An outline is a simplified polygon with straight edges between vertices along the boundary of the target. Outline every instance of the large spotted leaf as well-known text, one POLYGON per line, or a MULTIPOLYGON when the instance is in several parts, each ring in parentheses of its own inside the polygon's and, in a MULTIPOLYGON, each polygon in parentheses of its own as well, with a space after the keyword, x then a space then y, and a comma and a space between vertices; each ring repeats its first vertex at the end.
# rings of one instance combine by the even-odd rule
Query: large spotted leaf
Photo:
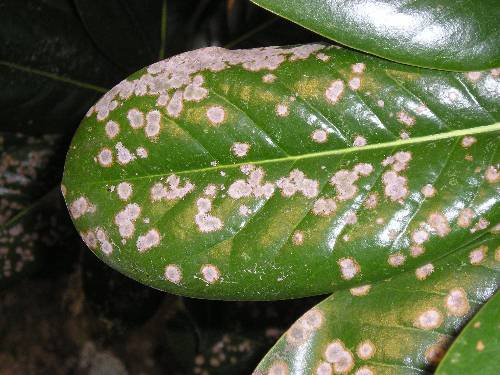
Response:
MULTIPOLYGON (((492 375, 498 372, 500 357, 500 324, 500 294, 496 293, 488 302, 474 317, 467 325, 450 348, 440 365, 436 371, 436 375, 443 375, 462 374, 479 372, 486 375, 492 375)), ((500 256, 500 250, 497 249, 497 256, 500 256)))
MULTIPOLYGON (((468 246, 435 262, 426 264, 416 270, 373 285, 368 284, 343 291, 336 292, 298 319, 275 345, 258 366, 253 375, 289 375, 308 374, 321 375, 344 374, 366 375, 383 374, 429 374, 441 359, 454 338, 465 324, 497 290, 500 282, 499 237, 486 234, 475 246, 468 246)), ((465 371, 455 368, 450 374, 478 374, 488 373, 481 366, 484 360, 471 361, 471 357, 465 357, 463 362, 471 366, 465 371)), ((491 363, 495 361, 495 355, 490 351, 491 363)), ((492 340, 489 350, 496 350, 492 340)), ((498 326, 498 321, 490 325, 498 326)), ((485 345, 484 354, 488 356, 485 345)))
POLYGON ((418 66, 457 71, 479 70, 497 67, 500 63, 500 30, 497 25, 500 14, 500 3, 495 0, 462 0, 445 2, 434 0, 366 0, 362 1, 346 0, 251 0, 256 4, 324 36, 356 49, 364 51, 395 61, 418 66))
POLYGON ((243 299, 274 299, 319 294, 358 284, 384 279, 407 270, 412 270, 476 240, 498 222, 499 196, 498 105, 500 86, 497 70, 466 74, 426 70, 397 64, 343 49, 321 45, 306 45, 296 47, 230 51, 215 47, 194 51, 149 66, 116 86, 91 108, 76 134, 66 160, 63 189, 75 225, 90 248, 108 264, 142 283, 175 293, 208 298, 243 299))

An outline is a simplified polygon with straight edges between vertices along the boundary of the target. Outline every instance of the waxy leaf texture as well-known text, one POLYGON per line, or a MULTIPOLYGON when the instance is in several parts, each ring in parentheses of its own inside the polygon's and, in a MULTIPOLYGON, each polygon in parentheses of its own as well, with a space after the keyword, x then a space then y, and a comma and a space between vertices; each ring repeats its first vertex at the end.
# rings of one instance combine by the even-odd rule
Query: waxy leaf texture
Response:
POLYGON ((232 51, 214 47, 188 52, 157 63, 137 72, 109 91, 90 109, 74 137, 66 161, 62 188, 72 219, 89 248, 112 267, 145 284, 182 295, 223 299, 279 299, 324 293, 374 282, 417 268, 478 241, 499 223, 499 111, 500 82, 498 69, 469 73, 454 73, 410 67, 334 46, 312 44, 292 47, 274 47, 232 51))
MULTIPOLYGON (((461 329, 496 291, 500 282, 500 243, 498 236, 486 235, 477 245, 465 247, 435 262, 429 263, 415 270, 376 284, 359 286, 348 290, 336 292, 298 319, 269 352, 255 370, 254 375, 303 374, 325 375, 338 374, 372 375, 379 374, 414 374, 431 373, 461 329)), ((463 356, 461 367, 454 367, 448 374, 490 374, 483 365, 487 362, 495 363, 495 343, 493 338, 483 330, 481 336, 486 344, 482 360, 479 353, 476 361, 471 361, 469 356, 463 356)), ((498 326, 498 319, 489 322, 480 318, 481 309, 477 318, 488 327, 498 326)), ((456 347, 455 342, 450 350, 456 347)))
POLYGON ((500 3, 495 0, 461 0, 444 2, 435 0, 293 0, 251 0, 256 4, 319 34, 344 45, 398 62, 416 66, 453 71, 472 71, 498 67, 500 63, 500 30, 497 25, 500 14, 500 3))

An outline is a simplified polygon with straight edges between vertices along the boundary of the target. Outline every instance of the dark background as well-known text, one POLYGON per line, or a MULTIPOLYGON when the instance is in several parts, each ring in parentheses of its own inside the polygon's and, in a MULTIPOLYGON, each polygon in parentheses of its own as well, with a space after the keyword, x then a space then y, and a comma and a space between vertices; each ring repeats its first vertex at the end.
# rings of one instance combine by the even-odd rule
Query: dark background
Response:
POLYGON ((316 41, 322 38, 242 0, 0 0, 0 374, 250 374, 260 359, 289 325, 320 299, 316 298, 275 302, 224 302, 197 300, 174 296, 151 289, 121 275, 102 263, 84 246, 69 219, 59 188, 66 151, 74 131, 87 110, 108 89, 135 71, 158 60, 189 50, 214 45, 236 48, 293 44, 316 41))

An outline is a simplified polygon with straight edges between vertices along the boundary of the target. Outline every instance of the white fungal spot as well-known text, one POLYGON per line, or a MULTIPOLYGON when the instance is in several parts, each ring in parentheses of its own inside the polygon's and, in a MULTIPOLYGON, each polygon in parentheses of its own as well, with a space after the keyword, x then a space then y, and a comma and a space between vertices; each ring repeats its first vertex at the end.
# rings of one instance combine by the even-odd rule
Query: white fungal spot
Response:
POLYGON ((203 278, 208 284, 212 284, 219 280, 220 276, 220 272, 218 268, 215 265, 211 264, 206 264, 201 267, 201 273, 203 278))
POLYGON ((425 311, 418 316, 414 323, 417 328, 420 328, 425 330, 429 330, 437 328, 441 325, 443 320, 442 315, 437 309, 432 308, 425 311))
POLYGON ((211 124, 218 126, 219 125, 223 123, 226 117, 226 114, 224 108, 220 106, 212 106, 207 109, 206 113, 207 117, 211 124))
POLYGON ((410 127, 414 125, 416 120, 415 119, 415 118, 411 116, 407 113, 403 111, 401 111, 397 113, 397 120, 405 125, 410 127))
POLYGON ((359 89, 361 85, 361 79, 358 77, 353 77, 349 82, 349 87, 354 91, 359 89))
POLYGON ((174 200, 183 198, 195 188, 195 185, 190 182, 189 180, 185 179, 184 186, 180 186, 180 178, 176 175, 173 174, 168 176, 166 180, 166 184, 159 182, 153 185, 150 191, 151 200, 154 202, 164 200, 174 200))
POLYGON ((134 224, 140 214, 141 210, 140 206, 136 203, 132 203, 127 205, 122 211, 119 211, 115 217, 115 224, 118 226, 119 232, 122 238, 131 238, 135 230, 135 226, 134 224))
POLYGON ((406 260, 406 256, 399 252, 397 253, 391 254, 388 258, 388 263, 393 267, 398 267, 404 264, 405 260, 406 260))
POLYGON ((146 122, 145 133, 148 138, 154 138, 159 134, 160 130, 160 125, 161 115, 160 111, 156 110, 155 110, 148 112, 146 116, 146 122))
POLYGON ((354 375, 375 375, 375 372, 370 367, 366 366, 362 366, 361 368, 357 369, 354 375))
POLYGON ((328 216, 334 213, 337 207, 335 201, 331 198, 319 198, 319 199, 315 201, 314 205, 312 210, 315 215, 322 216, 328 216))
POLYGON ((345 223, 348 225, 353 225, 357 223, 357 216, 355 212, 353 211, 348 211, 345 216, 345 223))
POLYGON ((429 263, 420 267, 415 270, 415 274, 418 280, 425 280, 433 271, 434 273, 434 266, 430 263, 429 263))
POLYGON ((478 221, 474 226, 474 227, 470 229, 470 232, 473 233, 477 232, 477 231, 486 229, 490 223, 488 220, 482 217, 478 219, 478 221))
POLYGON ((325 93, 326 98, 329 102, 333 104, 337 103, 341 96, 342 96, 344 89, 344 82, 341 80, 334 80, 326 90, 325 93))
POLYGON ((293 233, 292 238, 292 243, 297 246, 299 246, 303 244, 304 242, 304 234, 302 231, 298 230, 297 230, 293 233))
POLYGON ((382 108, 382 106, 383 108, 385 104, 383 100, 378 100, 377 103, 378 106, 382 108))
POLYGON ((325 62, 329 60, 330 58, 331 57, 321 52, 316 54, 317 59, 318 59, 325 62))
POLYGON ((278 180, 276 184, 281 190, 282 195, 285 197, 290 197, 294 195, 299 192, 303 194, 306 198, 313 198, 317 196, 319 192, 319 180, 308 179, 303 172, 297 169, 293 169, 290 173, 288 177, 283 177, 278 180))
POLYGON ((174 264, 170 264, 165 267, 165 279, 175 284, 179 284, 181 282, 182 278, 182 272, 179 266, 174 264))
POLYGON ((203 71, 217 72, 236 65, 241 65, 245 69, 252 71, 271 70, 278 68, 285 61, 291 61, 305 59, 326 47, 320 44, 311 44, 289 48, 269 47, 250 50, 229 50, 217 47, 210 47, 184 53, 150 65, 142 75, 133 80, 123 80, 109 91, 87 112, 87 116, 91 116, 96 112, 98 121, 104 120, 110 113, 121 105, 123 100, 127 99, 133 94, 140 96, 150 95, 157 96, 157 105, 166 107, 167 114, 175 119, 182 113, 183 101, 200 101, 208 95, 208 90, 203 87, 203 77, 199 73, 203 71), (173 96, 168 95, 175 90, 173 96))
POLYGON ((210 197, 215 197, 217 193, 217 186, 214 184, 209 184, 205 187, 204 191, 204 194, 210 197))
POLYGON ((274 74, 268 73, 269 74, 265 74, 262 78, 262 81, 265 83, 272 83, 276 80, 276 76, 274 74))
POLYGON ((449 315, 460 317, 465 315, 470 311, 470 306, 468 301, 466 292, 461 288, 452 288, 449 292, 445 299, 445 305, 447 309, 449 315))
POLYGON ((353 144, 354 147, 362 147, 367 145, 367 139, 362 136, 359 135, 355 137, 353 144))
POLYGON ((87 246, 91 249, 95 249, 97 248, 98 242, 97 238, 95 234, 92 230, 90 230, 86 233, 81 233, 82 240, 84 241, 87 246))
POLYGON ((473 210, 469 208, 464 208, 466 209, 461 210, 458 217, 457 222, 458 226, 463 227, 461 228, 466 228, 470 226, 474 217, 474 212, 473 210))
POLYGON ((123 165, 127 164, 136 158, 121 142, 118 142, 115 146, 117 153, 118 162, 123 165))
POLYGON ((385 166, 391 166, 392 170, 395 172, 399 172, 404 170, 408 168, 409 163, 412 158, 412 154, 410 152, 404 151, 400 151, 391 156, 388 157, 382 161, 382 165, 385 166))
POLYGON ((281 117, 285 117, 288 116, 289 112, 289 109, 287 105, 285 104, 280 103, 276 105, 276 109, 275 110, 277 115, 281 117))
POLYGON ((178 118, 180 115, 183 109, 183 91, 179 90, 177 90, 173 95, 168 104, 166 109, 169 116, 173 118, 178 118))
POLYGON ((231 150, 233 154, 237 157, 245 157, 248 153, 250 149, 250 144, 246 143, 235 142, 231 147, 231 150))
POLYGON ((278 362, 273 363, 269 369, 268 371, 268 375, 287 375, 289 374, 288 369, 288 367, 286 363, 281 361, 276 361, 278 362))
POLYGON ((146 149, 143 147, 137 147, 136 150, 136 154, 138 157, 143 159, 148 157, 148 153, 146 149))
POLYGON ((82 196, 72 202, 69 208, 71 215, 75 220, 84 215, 88 213, 94 213, 96 209, 94 205, 92 205, 88 199, 82 196))
POLYGON ((383 174, 382 179, 384 186, 384 194, 393 201, 397 201, 400 202, 408 196, 409 192, 407 185, 407 178, 399 175, 393 171, 388 171, 383 174))
POLYGON ((337 263, 339 265, 342 276, 344 279, 349 280, 353 278, 358 274, 360 270, 360 266, 359 265, 354 259, 349 257, 350 258, 343 258, 339 259, 337 263))
POLYGON ((337 194, 337 198, 339 201, 343 201, 351 199, 355 196, 358 191, 358 187, 354 183, 358 180, 360 176, 366 176, 370 175, 373 171, 373 167, 371 164, 363 163, 359 163, 354 167, 352 171, 346 170, 339 170, 331 177, 330 182, 336 189, 337 194))
POLYGON ((218 218, 210 214, 212 207, 212 201, 206 198, 201 198, 197 200, 197 205, 198 211, 195 217, 195 222, 201 232, 206 233, 212 232, 220 230, 223 226, 223 222, 218 218))
POLYGON ((433 197, 436 193, 436 189, 430 184, 426 184, 428 185, 423 186, 421 190, 421 193, 425 196, 423 197, 429 198, 433 197))
POLYGON ((351 288, 350 291, 351 295, 356 296, 364 296, 368 294, 371 289, 371 285, 367 284, 368 285, 364 285, 357 287, 351 288))
POLYGON ((314 308, 307 312, 299 319, 302 325, 307 329, 312 331, 315 330, 319 329, 323 323, 324 317, 322 312, 317 308, 314 308))
POLYGON ((316 369, 315 375, 332 375, 332 367, 330 363, 326 362, 321 362, 316 369))
POLYGON ((374 209, 377 207, 378 203, 378 194, 375 192, 373 192, 368 194, 364 202, 364 206, 369 209, 374 209))
POLYGON ((499 173, 497 168, 493 166, 488 166, 486 169, 485 174, 485 178, 487 182, 492 183, 496 183, 500 181, 500 173, 499 173))
POLYGON ((96 235, 95 236, 100 245, 101 251, 105 254, 109 256, 112 252, 113 251, 113 247, 109 240, 108 239, 106 232, 100 228, 96 228, 96 232, 95 230, 96 235))
POLYGON ((241 205, 239 208, 239 214, 242 216, 247 216, 252 213, 251 209, 247 206, 245 205, 241 205))
POLYGON ((424 254, 425 250, 422 246, 418 245, 412 245, 410 248, 410 255, 413 257, 417 257, 423 254, 424 254))
POLYGON ((267 199, 271 197, 274 192, 274 185, 271 183, 264 183, 263 181, 265 174, 263 168, 252 169, 252 170, 248 172, 248 177, 246 181, 241 179, 237 180, 230 185, 228 189, 228 194, 231 198, 236 199, 253 196, 256 198, 264 197, 267 199))
POLYGON ((348 373, 354 366, 354 358, 352 354, 349 350, 345 348, 344 344, 339 340, 335 340, 327 346, 324 355, 325 359, 329 362, 333 364, 333 368, 335 373, 340 374, 348 373))
POLYGON ((471 81, 475 82, 479 80, 481 77, 481 72, 475 71, 471 72, 468 72, 465 74, 467 78, 471 81))
POLYGON ((117 185, 117 189, 116 190, 118 195, 120 199, 127 201, 129 198, 132 194, 133 191, 132 186, 130 183, 124 182, 122 182, 117 185))
POLYGON ((461 144, 463 148, 468 148, 472 146, 473 144, 477 142, 476 138, 471 136, 466 136, 461 140, 461 144))
POLYGON ((310 136, 313 141, 317 143, 325 143, 328 139, 328 134, 325 130, 321 129, 317 129, 313 131, 310 136))
POLYGON ((363 72, 365 68, 365 64, 363 63, 355 63, 357 64, 353 64, 351 68, 352 68, 352 72, 355 73, 359 74, 363 73, 363 72))
POLYGON ((204 83, 204 78, 200 75, 196 75, 193 80, 192 84, 187 85, 184 91, 184 99, 187 101, 193 101, 198 102, 206 98, 208 94, 208 90, 201 85, 204 83))
POLYGON ((404 140, 408 139, 410 138, 410 134, 408 132, 404 131, 403 131, 401 132, 400 133, 400 138, 404 140))
POLYGON ((128 110, 127 117, 128 119, 131 127, 135 129, 136 129, 140 128, 144 126, 144 114, 136 108, 135 108, 128 110))
POLYGON ((473 250, 469 253, 469 260, 471 265, 479 265, 485 260, 488 249, 488 247, 484 245, 481 246, 473 250))
POLYGON ((113 156, 112 151, 108 148, 103 148, 99 153, 97 157, 99 164, 104 167, 108 167, 112 165, 113 161, 113 156))
POLYGON ((142 253, 149 250, 150 249, 159 245, 161 237, 159 233, 156 229, 151 229, 144 235, 140 235, 137 240, 136 245, 139 252, 142 253))
POLYGON ((339 356, 344 350, 344 344, 339 340, 334 340, 334 341, 328 344, 324 353, 324 356, 326 360, 330 363, 334 363, 338 360, 340 356, 339 356))
POLYGON ((105 131, 108 138, 112 139, 118 135, 120 130, 119 124, 117 122, 113 121, 108 121, 105 126, 105 131))
POLYGON ((449 223, 447 219, 443 214, 439 213, 433 213, 429 215, 427 222, 434 230, 437 234, 437 235, 441 237, 445 237, 451 230, 449 223))
POLYGON ((382 177, 384 185, 384 194, 393 201, 397 201, 401 203, 407 196, 409 192, 407 185, 407 178, 398 174, 398 172, 402 171, 407 168, 412 157, 410 152, 405 152, 401 151, 381 161, 383 166, 391 166, 392 170, 384 173, 382 177))
POLYGON ((161 106, 163 107, 167 105, 170 98, 168 94, 161 94, 158 98, 156 102, 156 105, 161 106))
POLYGON ((360 343, 357 347, 357 348, 356 352, 359 358, 364 360, 368 360, 374 356, 376 349, 374 344, 369 340, 364 340, 364 341, 360 343))

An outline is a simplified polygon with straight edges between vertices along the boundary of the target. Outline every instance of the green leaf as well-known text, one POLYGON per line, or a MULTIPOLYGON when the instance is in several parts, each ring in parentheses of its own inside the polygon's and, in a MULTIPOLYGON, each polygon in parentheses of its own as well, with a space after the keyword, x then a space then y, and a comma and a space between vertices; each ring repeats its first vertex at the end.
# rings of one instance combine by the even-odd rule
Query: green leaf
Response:
MULTIPOLYGON (((474 314, 497 290, 500 283, 499 239, 487 234, 478 244, 487 249, 480 264, 475 264, 475 246, 469 246, 427 266, 430 273, 423 269, 397 276, 390 280, 371 285, 358 286, 354 289, 336 292, 298 319, 280 339, 258 366, 253 375, 267 374, 271 375, 284 374, 293 375, 312 374, 319 375, 349 373, 360 375, 387 374, 415 374, 430 373, 443 356, 453 338, 474 314)), ((467 362, 475 367, 473 371, 452 371, 453 374, 468 374, 477 373, 479 362, 467 357, 467 362)))
MULTIPOLYGON (((467 325, 452 345, 436 371, 436 375, 480 373, 486 375, 492 375, 497 373, 499 364, 500 336, 499 328, 500 316, 500 295, 498 292, 474 317, 467 325)), ((497 255, 500 251, 497 247, 496 254, 497 255)))
POLYGON ((410 2, 402 0, 370 0, 361 2, 336 0, 251 0, 256 4, 328 38, 350 47, 395 61, 417 66, 456 71, 481 70, 500 66, 500 30, 497 26, 500 15, 500 2, 493 0, 440 2, 435 0, 421 0, 410 2))
POLYGON ((498 222, 499 200, 498 102, 500 82, 496 71, 472 75, 428 70, 397 64, 348 50, 320 45, 306 45, 297 47, 231 51, 215 48, 193 51, 153 65, 137 73, 105 95, 89 112, 76 134, 67 157, 63 181, 68 207, 78 230, 91 249, 109 265, 142 283, 178 294, 209 298, 238 299, 278 299, 326 293, 361 283, 377 281, 420 266, 475 241, 498 222))

